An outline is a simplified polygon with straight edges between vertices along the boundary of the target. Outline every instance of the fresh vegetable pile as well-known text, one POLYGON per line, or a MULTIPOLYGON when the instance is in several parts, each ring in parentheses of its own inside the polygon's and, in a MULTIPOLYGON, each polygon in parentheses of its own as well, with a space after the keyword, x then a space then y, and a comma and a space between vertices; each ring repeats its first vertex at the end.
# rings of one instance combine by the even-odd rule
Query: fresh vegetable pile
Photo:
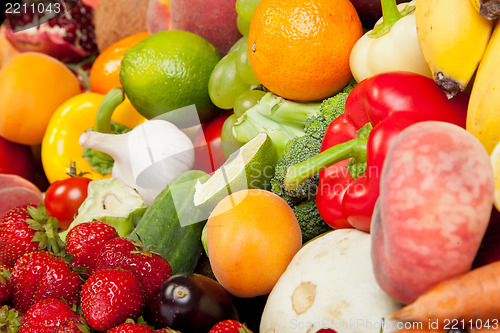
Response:
POLYGON ((410 2, 391 0, 151 0, 132 5, 110 0, 26 0, 19 6, 8 3, 0 30, 0 332, 19 333, 105 332, 256 333, 354 333, 405 332, 470 333, 499 331, 500 207, 500 75, 497 62, 500 56, 500 0, 414 0, 410 2))

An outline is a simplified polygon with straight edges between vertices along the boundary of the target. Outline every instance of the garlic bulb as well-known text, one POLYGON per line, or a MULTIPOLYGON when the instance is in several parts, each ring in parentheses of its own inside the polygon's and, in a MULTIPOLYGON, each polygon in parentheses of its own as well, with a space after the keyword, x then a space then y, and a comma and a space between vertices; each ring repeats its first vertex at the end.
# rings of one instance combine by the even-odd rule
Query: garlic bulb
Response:
POLYGON ((167 121, 154 119, 144 122, 125 134, 108 134, 92 131, 87 131, 81 135, 79 142, 83 147, 97 150, 110 155, 114 160, 112 176, 120 179, 127 185, 136 189, 149 205, 159 193, 177 176, 193 167, 195 158, 193 144, 189 137, 173 124, 167 121))

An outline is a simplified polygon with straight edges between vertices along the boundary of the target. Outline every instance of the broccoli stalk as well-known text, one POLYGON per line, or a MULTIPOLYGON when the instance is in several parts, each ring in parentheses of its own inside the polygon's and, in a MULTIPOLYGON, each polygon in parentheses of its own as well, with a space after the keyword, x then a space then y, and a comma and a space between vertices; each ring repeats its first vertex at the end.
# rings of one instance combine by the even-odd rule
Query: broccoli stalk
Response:
POLYGON ((353 139, 329 148, 319 154, 297 164, 291 165, 288 169, 284 181, 284 187, 288 190, 293 190, 305 181, 318 173, 322 170, 334 164, 347 159, 351 159, 347 167, 352 177, 356 178, 366 170, 366 147, 369 134, 372 129, 372 125, 368 123, 357 131, 357 137, 353 139))
POLYGON ((267 92, 256 105, 247 110, 243 115, 239 117, 233 128, 236 139, 242 142, 248 142, 260 133, 265 132, 269 135, 280 157, 284 151, 286 143, 291 139, 305 135, 304 129, 307 121, 311 116, 319 115, 321 103, 305 103, 288 100, 269 92, 267 92))

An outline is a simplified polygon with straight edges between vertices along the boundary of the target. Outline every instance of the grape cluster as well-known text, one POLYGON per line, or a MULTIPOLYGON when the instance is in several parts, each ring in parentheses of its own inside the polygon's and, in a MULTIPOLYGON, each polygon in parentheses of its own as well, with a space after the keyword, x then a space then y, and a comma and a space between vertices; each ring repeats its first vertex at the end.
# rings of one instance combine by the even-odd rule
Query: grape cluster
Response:
MULTIPOLYGON (((248 29, 241 28, 240 31, 243 36, 235 43, 229 51, 219 62, 215 67, 211 75, 209 82, 209 94, 212 101, 216 106, 222 109, 233 109, 236 101, 241 93, 246 92, 254 88, 260 84, 251 67, 248 54, 248 29)), ((237 17, 239 22, 244 22, 241 24, 250 27, 250 21, 255 10, 261 0, 237 0, 235 4, 238 16, 237 17)))
POLYGON ((212 101, 217 107, 222 109, 233 110, 234 114, 227 118, 222 131, 222 140, 231 142, 235 140, 231 130, 232 126, 245 111, 256 104, 265 93, 253 71, 249 61, 248 50, 248 36, 251 18, 256 8, 262 0, 237 0, 235 4, 237 13, 237 22, 238 28, 242 36, 231 48, 228 52, 217 64, 213 70, 210 78, 208 88, 210 97, 212 101))

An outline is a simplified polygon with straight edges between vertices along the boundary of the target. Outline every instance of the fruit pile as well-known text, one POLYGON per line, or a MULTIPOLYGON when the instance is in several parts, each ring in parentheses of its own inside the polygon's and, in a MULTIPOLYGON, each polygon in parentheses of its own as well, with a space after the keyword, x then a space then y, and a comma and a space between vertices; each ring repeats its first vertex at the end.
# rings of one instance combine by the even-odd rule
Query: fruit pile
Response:
POLYGON ((500 0, 415 0, 408 2, 392 0, 152 0, 139 2, 131 0, 30 0, 7 5, 0 31, 0 332, 24 333, 91 332, 269 333, 484 332, 500 330, 496 299, 500 266, 500 157, 499 106, 500 0))

